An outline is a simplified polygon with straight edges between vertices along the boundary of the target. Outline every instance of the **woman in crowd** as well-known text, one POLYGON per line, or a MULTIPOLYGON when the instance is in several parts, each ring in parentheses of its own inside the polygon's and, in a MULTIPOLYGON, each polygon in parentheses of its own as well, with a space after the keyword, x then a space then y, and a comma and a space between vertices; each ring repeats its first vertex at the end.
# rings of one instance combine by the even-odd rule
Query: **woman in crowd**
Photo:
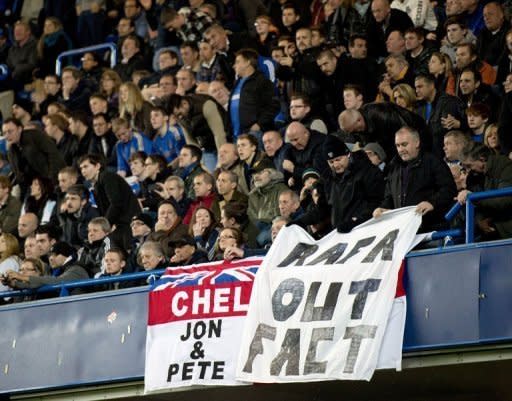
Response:
POLYGON ((428 68, 430 73, 435 76, 436 80, 436 87, 438 91, 451 95, 455 95, 455 78, 453 74, 453 66, 451 60, 449 56, 443 53, 439 52, 434 52, 431 57, 429 61, 428 68))
MULTIPOLYGON (((19 256, 20 250, 19 243, 17 239, 14 235, 8 233, 4 233, 0 235, 0 273, 3 277, 7 271, 18 271, 20 267, 21 261, 19 256)), ((9 288, 6 284, 8 283, 3 284, 4 280, 0 285, 0 291, 8 291, 9 288)))
POLYGON ((393 88, 392 97, 391 101, 394 103, 411 111, 415 110, 417 98, 416 97, 415 91, 410 85, 406 84, 398 84, 393 88))
POLYGON ((72 48, 72 44, 70 39, 64 31, 61 22, 56 17, 49 17, 45 19, 43 31, 38 43, 37 50, 39 61, 39 70, 37 75, 42 78, 50 74, 55 74, 55 68, 58 55, 72 48))
POLYGON ((37 177, 32 180, 30 190, 30 194, 26 199, 22 207, 22 214, 27 213, 33 213, 37 215, 41 224, 45 224, 49 222, 52 216, 56 203, 53 185, 50 179, 43 177, 37 177))
POLYGON ((152 106, 149 102, 145 101, 138 87, 132 82, 126 82, 121 84, 119 91, 119 101, 118 108, 120 117, 127 119, 132 127, 142 131, 145 135, 150 136, 152 129, 150 118, 151 110, 152 106))
POLYGON ((118 105, 119 89, 122 83, 121 79, 117 72, 111 69, 104 69, 104 70, 101 76, 100 85, 100 91, 107 99, 109 104, 109 108, 113 108, 117 109, 118 105))
POLYGON ((189 234, 194 237, 198 249, 205 251, 208 255, 208 259, 211 260, 215 257, 215 245, 219 236, 218 224, 212 211, 205 207, 199 207, 194 211, 189 227, 189 234))
POLYGON ((230 228, 224 228, 220 231, 216 247, 215 260, 222 260, 227 256, 232 248, 243 248, 244 244, 243 235, 241 231, 236 228, 232 227, 230 228))
POLYGON ((498 126, 495 124, 491 124, 486 127, 484 134, 484 144, 489 148, 496 154, 500 154, 500 149, 501 149, 499 141, 498 132, 498 126))

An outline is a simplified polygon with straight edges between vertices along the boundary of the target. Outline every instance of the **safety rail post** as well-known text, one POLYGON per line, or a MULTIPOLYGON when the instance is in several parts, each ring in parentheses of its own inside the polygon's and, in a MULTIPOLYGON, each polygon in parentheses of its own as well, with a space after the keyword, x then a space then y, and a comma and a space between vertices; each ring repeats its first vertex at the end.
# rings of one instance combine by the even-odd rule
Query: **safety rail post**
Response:
POLYGON ((60 76, 62 71, 62 59, 66 57, 74 56, 82 54, 89 52, 94 52, 96 51, 109 49, 111 51, 110 56, 110 65, 112 69, 117 63, 117 46, 113 43, 102 43, 104 44, 95 45, 67 51, 59 54, 56 61, 56 75, 60 76))
POLYGON ((466 199, 466 226, 465 228, 466 232, 465 239, 465 243, 468 244, 472 243, 474 240, 474 206, 469 196, 466 199))

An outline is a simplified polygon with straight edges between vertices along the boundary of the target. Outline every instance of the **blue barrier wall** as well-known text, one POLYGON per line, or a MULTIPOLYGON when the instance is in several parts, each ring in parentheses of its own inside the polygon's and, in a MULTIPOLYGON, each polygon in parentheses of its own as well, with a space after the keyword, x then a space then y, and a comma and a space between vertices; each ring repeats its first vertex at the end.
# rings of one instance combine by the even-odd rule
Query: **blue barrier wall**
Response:
MULTIPOLYGON (((139 288, 39 301, 27 304, 14 304, 0 308, 0 393, 12 393, 107 382, 135 380, 143 378, 147 311, 147 288, 139 288)), ((512 254, 512 243, 496 243, 492 244, 454 247, 442 252, 419 252, 408 255, 405 283, 408 294, 408 309, 404 350, 410 351, 512 340, 512 264, 509 259, 512 254)))

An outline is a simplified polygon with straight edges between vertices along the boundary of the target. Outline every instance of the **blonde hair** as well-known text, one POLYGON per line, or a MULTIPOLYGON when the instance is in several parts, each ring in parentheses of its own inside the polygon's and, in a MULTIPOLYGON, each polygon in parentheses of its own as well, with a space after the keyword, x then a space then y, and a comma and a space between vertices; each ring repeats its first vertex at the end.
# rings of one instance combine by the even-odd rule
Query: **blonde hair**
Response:
POLYGON ((393 96, 391 97, 391 101, 392 103, 396 103, 394 97, 395 92, 399 92, 397 93, 405 100, 407 105, 406 109, 412 110, 414 107, 417 100, 415 91, 410 85, 406 84, 399 84, 394 87, 393 86, 392 92, 393 96))
POLYGON ((125 118, 131 117, 130 119, 134 118, 136 113, 142 110, 144 100, 140 90, 133 82, 128 81, 121 84, 120 89, 125 88, 128 92, 128 98, 126 102, 122 101, 119 96, 119 113, 120 117, 125 118))
MULTIPOLYGON (((40 38, 37 45, 37 50, 39 58, 44 58, 44 41, 47 35, 43 33, 40 38)), ((55 32, 61 31, 63 28, 63 26, 61 22, 58 18, 54 17, 48 17, 45 19, 45 23, 47 21, 51 22, 54 26, 55 28, 55 32)), ((28 26, 28 29, 30 29, 30 26, 28 26)))
POLYGON ((105 80, 105 78, 109 78, 110 79, 114 82, 114 86, 112 92, 110 94, 106 92, 105 91, 101 85, 100 86, 100 93, 104 95, 108 98, 112 97, 111 96, 119 91, 119 88, 122 83, 122 80, 119 75, 115 70, 111 69, 104 69, 104 70, 101 76, 101 81, 105 80))
POLYGON ((4 238, 6 250, 0 254, 0 263, 12 256, 15 255, 17 256, 20 252, 20 249, 18 239, 13 235, 9 233, 4 233, 0 235, 0 238, 4 238))

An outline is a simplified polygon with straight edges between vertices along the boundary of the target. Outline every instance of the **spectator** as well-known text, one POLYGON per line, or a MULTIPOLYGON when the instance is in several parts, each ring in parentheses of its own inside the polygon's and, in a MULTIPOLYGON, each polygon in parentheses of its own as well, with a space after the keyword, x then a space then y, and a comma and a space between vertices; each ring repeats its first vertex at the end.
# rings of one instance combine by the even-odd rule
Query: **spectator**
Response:
POLYGON ((62 232, 61 228, 55 225, 51 224, 45 224, 38 227, 35 232, 35 237, 38 248, 38 257, 46 263, 48 263, 49 259, 49 253, 52 246, 60 239, 62 232))
POLYGON ((469 127, 471 138, 474 142, 480 143, 484 143, 484 132, 490 117, 490 110, 488 106, 484 104, 478 103, 473 103, 466 111, 468 127, 469 127))
POLYGON ((155 213, 159 203, 162 199, 155 191, 158 187, 158 183, 162 181, 168 176, 169 172, 167 168, 166 162, 164 157, 158 154, 150 154, 145 160, 144 167, 144 180, 140 183, 141 189, 139 197, 139 202, 142 208, 155 213))
POLYGON ((87 228, 90 221, 94 218, 99 217, 98 210, 89 203, 89 191, 82 185, 72 185, 67 189, 63 203, 58 216, 59 223, 62 229, 62 240, 77 248, 84 244, 88 237, 87 228))
POLYGON ((495 124, 491 124, 486 127, 484 135, 484 145, 488 147, 490 149, 496 154, 500 154, 501 147, 499 142, 498 131, 498 126, 495 124))
POLYGON ((137 261, 138 259, 140 248, 146 240, 151 232, 154 225, 154 222, 150 215, 145 213, 141 213, 140 215, 134 216, 130 225, 133 239, 130 249, 129 255, 125 272, 133 272, 138 271, 138 267, 139 265, 137 261))
POLYGON ((433 153, 440 158, 442 158, 443 139, 445 134, 449 131, 455 129, 460 129, 464 130, 467 126, 464 114, 464 105, 462 101, 456 97, 437 91, 435 78, 431 75, 418 75, 415 81, 416 92, 418 99, 418 107, 417 112, 426 120, 432 134, 433 144, 433 153))
POLYGON ((96 91, 100 81, 103 70, 102 61, 97 53, 93 52, 87 52, 83 54, 81 59, 82 67, 83 79, 88 80, 96 91))
POLYGON ((34 103, 34 116, 40 117, 46 115, 49 104, 53 103, 58 101, 61 96, 61 85, 60 78, 53 73, 44 76, 43 87, 43 91, 37 91, 33 92, 32 96, 32 100, 34 103))
POLYGON ((397 131, 395 139, 398 157, 391 161, 384 198, 380 206, 373 211, 373 217, 378 218, 385 210, 416 205, 416 211, 424 217, 420 230, 424 232, 441 229, 445 224, 444 215, 451 206, 456 193, 456 187, 451 174, 446 164, 427 152, 422 151, 419 133, 411 128, 405 127, 397 131))
POLYGON ((201 172, 194 177, 193 182, 194 197, 183 219, 183 223, 187 225, 189 224, 195 211, 198 207, 203 206, 211 210, 214 214, 216 216, 220 217, 220 211, 215 190, 215 180, 213 176, 206 172, 201 172))
POLYGON ((202 152, 200 148, 194 145, 190 145, 186 144, 181 150, 178 159, 178 164, 179 168, 174 172, 185 182, 185 192, 188 198, 194 198, 193 181, 196 176, 205 171, 202 167, 200 162, 202 156, 202 152))
POLYGON ((176 93, 182 96, 187 95, 194 94, 196 89, 196 82, 195 73, 188 69, 182 68, 176 73, 177 86, 176 93))
POLYGON ((57 57, 62 53, 72 49, 72 44, 70 39, 63 29, 61 21, 55 17, 47 17, 44 23, 44 30, 38 42, 37 47, 38 62, 39 70, 37 75, 41 77, 45 77, 50 74, 54 74, 55 70, 57 57))
POLYGON ((294 3, 289 2, 285 2, 281 9, 282 13, 281 18, 282 27, 281 31, 282 35, 288 35, 294 37, 299 29, 304 26, 300 13, 298 9, 294 3))
POLYGON ((112 247, 110 236, 112 231, 112 227, 107 219, 103 217, 97 217, 90 220, 87 226, 87 241, 84 241, 83 246, 78 250, 77 259, 87 271, 90 278, 94 277, 105 272, 105 267, 103 263, 104 254, 112 247))
POLYGON ((230 93, 224 82, 217 80, 210 82, 208 90, 208 94, 216 100, 223 108, 223 109, 227 111, 229 104, 230 93))
POLYGON ((92 140, 93 146, 93 153, 102 155, 106 161, 106 168, 110 171, 116 171, 117 167, 117 158, 115 150, 115 146, 117 142, 117 138, 113 132, 111 122, 108 116, 103 113, 98 113, 93 116, 92 126, 94 132, 94 136, 92 140))
POLYGON ((276 131, 268 131, 263 134, 262 141, 266 156, 271 160, 274 164, 275 169, 283 173, 284 173, 283 162, 288 151, 289 144, 285 143, 280 133, 276 131))
POLYGON ((4 233, 15 234, 21 209, 21 203, 17 198, 11 195, 12 185, 7 176, 0 175, 0 233, 4 233))
POLYGON ((79 172, 76 168, 71 166, 68 166, 61 169, 58 174, 58 181, 57 198, 60 203, 64 197, 66 192, 71 186, 77 184, 79 176, 79 172))
POLYGON ((78 141, 77 136, 73 136, 69 131, 69 123, 67 119, 59 114, 43 116, 44 128, 45 133, 56 142, 57 148, 63 157, 66 165, 71 165, 76 158, 78 147, 78 141))
POLYGON ((42 177, 35 177, 32 181, 30 189, 30 193, 24 201, 22 205, 22 214, 29 213, 33 213, 37 215, 41 224, 45 224, 49 222, 53 215, 56 204, 56 198, 53 189, 53 185, 50 179, 42 177))
POLYGON ((114 69, 120 77, 121 81, 126 82, 130 81, 133 73, 138 70, 144 69, 145 65, 140 43, 139 39, 134 35, 129 35, 122 41, 121 52, 122 57, 120 63, 117 64, 114 69))
POLYGON ((187 234, 187 226, 182 224, 182 220, 178 213, 179 207, 176 201, 172 197, 161 202, 158 208, 157 219, 154 229, 155 231, 148 236, 148 241, 155 241, 160 243, 164 253, 167 257, 171 257, 175 253, 171 243, 187 234))
POLYGON ((349 84, 344 87, 343 92, 343 103, 346 109, 354 109, 358 110, 363 106, 364 100, 361 86, 349 84))
POLYGON ((461 99, 468 107, 475 103, 479 103, 488 105, 491 111, 490 120, 494 121, 499 113, 501 102, 493 92, 491 87, 483 82, 483 80, 478 71, 471 69, 473 68, 467 67, 461 73, 459 79, 459 96, 461 99))
POLYGON ((343 109, 343 105, 342 100, 339 95, 343 90, 346 80, 347 71, 344 67, 342 59, 338 59, 332 51, 327 49, 318 53, 316 57, 316 62, 322 74, 319 77, 319 83, 321 87, 323 100, 325 103, 325 107, 327 114, 331 116, 339 114, 343 109))
POLYGON ((407 50, 407 57, 411 68, 415 74, 424 73, 428 72, 428 65, 430 57, 433 52, 432 48, 428 47, 424 45, 425 38, 425 34, 422 28, 415 27, 408 29, 405 33, 405 46, 407 50))
MULTIPOLYGON (((119 248, 110 248, 105 254, 103 259, 103 263, 105 267, 105 272, 98 276, 97 278, 101 278, 118 277, 125 273, 127 266, 127 258, 126 253, 123 249, 119 248)), ((101 290, 113 290, 132 287, 135 283, 128 281, 121 281, 119 282, 109 283, 102 286, 101 290)))
POLYGON ((22 98, 16 98, 12 106, 12 116, 17 119, 22 123, 24 127, 32 120, 32 102, 28 99, 26 100, 22 98))
POLYGON ((477 39, 477 51, 479 58, 494 67, 498 65, 499 60, 502 55, 503 51, 506 47, 506 35, 510 28, 510 23, 505 17, 503 5, 495 1, 485 4, 483 10, 483 14, 485 27, 479 32, 477 39))
POLYGON ((39 248, 37 244, 36 237, 34 233, 33 233, 28 236, 25 239, 23 247, 24 250, 23 255, 25 259, 30 258, 39 258, 39 248))
POLYGON ((247 213, 250 221, 258 228, 260 232, 257 238, 258 245, 263 246, 270 242, 270 235, 271 223, 274 218, 280 214, 279 205, 279 194, 288 188, 283 182, 283 174, 274 169, 270 161, 259 163, 253 170, 254 187, 249 194, 247 213))
POLYGON ((315 118, 311 113, 311 105, 307 96, 299 94, 294 94, 296 95, 292 95, 290 103, 290 117, 292 121, 296 121, 301 123, 309 130, 319 132, 323 134, 327 134, 328 130, 326 124, 321 120, 323 119, 315 118))
POLYGON ((270 17, 266 15, 261 15, 256 18, 255 27, 258 41, 257 50, 260 55, 264 57, 271 57, 271 47, 277 38, 276 27, 274 26, 270 17))
POLYGON ((131 127, 142 132, 149 137, 151 130, 150 112, 152 107, 150 103, 144 100, 140 91, 136 85, 132 82, 124 82, 119 89, 119 116, 129 122, 131 127))
POLYGON ((302 216, 291 221, 304 226, 317 223, 325 219, 329 214, 332 225, 340 232, 348 232, 354 227, 371 218, 372 211, 382 201, 384 193, 384 180, 382 172, 375 166, 371 162, 363 151, 350 153, 348 148, 339 138, 328 136, 322 148, 323 155, 327 160, 331 173, 325 176, 327 195, 327 202, 330 207, 324 207, 320 204, 302 216))
POLYGON ((233 247, 238 248, 242 248, 245 243, 242 232, 238 229, 234 227, 225 227, 220 231, 219 236, 219 240, 217 244, 216 252, 215 256, 215 260, 224 260, 226 254, 229 253, 229 249, 233 247))
POLYGON ((26 213, 20 215, 17 226, 18 230, 18 238, 22 241, 30 235, 34 234, 39 224, 38 216, 33 213, 26 213))
POLYGON ((94 152, 94 131, 90 126, 88 116, 85 111, 81 110, 76 110, 78 111, 71 112, 68 120, 69 122, 69 130, 71 134, 77 138, 77 145, 76 152, 74 155, 75 160, 80 157, 90 153, 94 152))
MULTIPOLYGON (((0 236, 0 275, 4 276, 10 272, 18 272, 21 262, 21 260, 18 256, 20 252, 19 245, 18 241, 14 235, 7 233, 2 233, 0 236)), ((0 284, 0 291, 7 291, 10 289, 4 284, 0 284)), ((0 299, 0 304, 2 304, 4 299, 0 299)))
MULTIPOLYGON (((26 257, 21 263, 19 270, 18 269, 19 274, 29 276, 35 276, 40 277, 45 275, 46 267, 45 263, 37 257, 35 258, 26 257)), ((31 301, 41 298, 36 294, 31 295, 25 295, 22 297, 16 297, 13 302, 24 302, 31 301)), ((15 290, 14 284, 7 280, 6 281, 7 285, 15 290)))
POLYGON ((194 239, 197 250, 200 250, 207 254, 207 260, 212 260, 215 252, 215 246, 217 242, 219 233, 217 221, 216 217, 210 209, 203 206, 198 206, 195 210, 191 219, 188 232, 194 239))
POLYGON ((177 159, 180 151, 185 143, 184 131, 182 126, 180 126, 172 117, 172 124, 166 110, 161 107, 153 107, 151 111, 151 123, 152 127, 156 132, 153 139, 153 150, 165 157, 167 163, 176 168, 178 163, 177 159))
POLYGON ((310 168, 314 168, 318 171, 322 171, 326 170, 326 163, 321 154, 321 148, 325 140, 326 136, 315 132, 311 132, 298 122, 293 122, 288 127, 286 131, 286 137, 291 146, 288 151, 283 162, 283 168, 285 171, 285 178, 287 178, 289 186, 293 188, 298 188, 302 181, 302 175, 305 169, 310 168))
POLYGON ((208 258, 207 253, 203 250, 199 248, 194 238, 187 235, 173 242, 173 245, 175 249, 175 253, 170 259, 170 267, 179 266, 184 266, 208 262, 208 258))
POLYGON ((158 269, 162 269, 167 267, 167 259, 166 255, 163 251, 162 246, 157 242, 150 241, 146 241, 141 247, 139 253, 140 265, 145 271, 158 269))
POLYGON ((161 199, 167 200, 172 197, 177 203, 178 207, 178 213, 180 216, 185 214, 188 209, 191 202, 191 199, 186 196, 185 191, 185 184, 183 180, 178 176, 170 176, 163 182, 165 183, 159 185, 161 190, 155 190, 157 194, 163 198, 161 199))
POLYGON ((33 38, 30 27, 27 21, 20 20, 15 23, 13 31, 14 41, 8 52, 6 63, 9 69, 11 81, 10 86, 16 90, 22 90, 24 85, 32 81, 32 73, 37 65, 37 41, 33 38))
POLYGON ((291 190, 283 190, 279 195, 278 201, 279 209, 280 216, 286 218, 290 220, 297 218, 303 214, 303 210, 301 208, 299 196, 298 197, 297 193, 291 190))
POLYGON ((229 105, 229 111, 231 124, 233 131, 234 140, 242 133, 252 132, 262 134, 260 133, 273 127, 273 120, 278 111, 277 103, 273 99, 274 88, 271 83, 261 72, 257 71, 258 54, 253 49, 242 49, 236 53, 236 57, 234 65, 236 75, 238 79, 231 94, 229 105))
POLYGON ((134 129, 130 127, 130 122, 123 118, 117 118, 112 121, 113 131, 118 139, 115 149, 117 160, 117 173, 122 176, 125 177, 130 175, 129 160, 131 156, 136 152, 143 152, 147 154, 152 153, 152 141, 144 135, 138 132, 134 132, 134 129))
POLYGON ((455 95, 455 79, 453 73, 453 66, 450 58, 446 54, 438 52, 434 52, 431 56, 428 66, 429 73, 435 77, 436 81, 436 90, 440 93, 445 93, 449 95, 455 95))
MULTIPOLYGON (((481 144, 475 144, 472 148, 463 153, 463 165, 472 172, 483 178, 483 188, 474 188, 468 182, 468 189, 459 192, 457 199, 460 204, 465 204, 468 194, 475 190, 494 190, 512 186, 512 161, 506 157, 495 154, 488 148, 481 144)), ((508 238, 512 236, 512 218, 510 215, 510 209, 512 197, 503 197, 483 200, 478 202, 478 213, 476 217, 477 225, 484 240, 508 238)))
POLYGON ((162 9, 160 16, 160 23, 167 31, 175 31, 178 37, 184 42, 199 42, 206 33, 208 28, 212 25, 213 22, 210 16, 199 10, 191 9, 188 13, 182 12, 177 12, 175 9, 167 7, 162 9))
MULTIPOLYGON (((458 86, 463 71, 468 67, 480 73, 482 82, 488 85, 493 85, 496 80, 496 71, 486 62, 479 59, 476 52, 476 47, 471 44, 461 44, 457 46, 455 61, 455 64, 457 72, 456 81, 458 86)), ((457 87, 455 91, 459 91, 457 87)))
POLYGON ((118 104, 119 88, 122 82, 121 78, 117 72, 111 69, 105 69, 102 74, 100 82, 100 91, 107 99, 110 107, 118 108, 118 104))
POLYGON ((469 136, 464 132, 457 130, 452 130, 447 132, 444 136, 444 160, 449 164, 447 165, 459 164, 461 163, 462 157, 465 149, 468 148, 471 142, 469 136))
MULTIPOLYGON (((44 285, 55 285, 66 282, 87 279, 88 275, 84 268, 76 262, 75 253, 74 249, 69 245, 64 242, 57 242, 52 248, 50 252, 50 266, 52 270, 52 274, 43 276, 35 276, 17 273, 12 271, 8 272, 8 279, 12 286, 17 289, 34 288, 38 288, 44 285)), ((70 292, 76 294, 81 292, 78 288, 70 292)))
POLYGON ((386 40, 386 49, 389 56, 405 56, 406 52, 405 39, 404 32, 399 30, 395 30, 390 32, 386 40))
POLYGON ((180 54, 183 65, 182 69, 183 68, 188 70, 194 73, 194 74, 198 72, 200 67, 199 52, 198 45, 194 42, 186 41, 180 45, 180 54))
POLYGON ((82 78, 80 70, 72 66, 66 66, 62 71, 62 94, 61 101, 67 109, 71 111, 88 110, 88 104, 91 91, 82 78))
POLYGON ((392 88, 392 93, 391 102, 396 104, 410 111, 415 111, 416 105, 417 100, 415 90, 408 84, 403 83, 397 85, 392 88))
POLYGON ((65 162, 58 150, 54 142, 44 134, 36 130, 24 130, 22 124, 16 119, 9 118, 3 121, 2 128, 3 134, 10 147, 8 154, 9 162, 13 171, 16 183, 20 185, 23 197, 25 195, 34 177, 39 176, 45 177, 55 181, 59 170, 65 166, 65 162))
POLYGON ((216 183, 217 194, 219 195, 219 200, 218 202, 220 210, 224 207, 226 203, 233 202, 238 202, 247 205, 248 201, 248 197, 237 189, 238 182, 239 178, 233 171, 227 170, 220 170, 217 176, 216 183))
POLYGON ((133 216, 140 213, 140 208, 136 198, 133 194, 129 186, 123 178, 116 174, 105 170, 102 165, 99 156, 90 154, 82 157, 78 162, 82 175, 93 187, 94 198, 100 215, 105 217, 109 221, 111 225, 115 225, 115 229, 111 237, 118 246, 128 247, 131 239, 131 234, 129 225, 133 216))
POLYGON ((237 152, 237 148, 235 144, 231 143, 225 143, 219 148, 218 153, 218 167, 215 172, 215 175, 218 176, 220 172, 225 171, 229 171, 234 173, 238 177, 238 181, 237 190, 246 195, 247 195, 249 191, 248 183, 244 177, 245 166, 244 162, 240 160, 237 152))
POLYGON ((512 63, 510 62, 510 58, 512 55, 512 30, 509 30, 505 37, 505 50, 500 58, 499 63, 497 69, 497 77, 496 81, 498 84, 503 83, 512 72, 512 63))
POLYGON ((456 17, 451 17, 446 20, 445 24, 446 36, 444 40, 444 44, 440 47, 440 52, 448 55, 453 65, 456 63, 456 55, 457 47, 462 44, 473 44, 477 41, 475 35, 471 32, 460 18, 456 17))
POLYGON ((253 188, 252 175, 253 170, 262 162, 267 160, 264 153, 258 150, 258 140, 255 136, 248 134, 241 134, 238 138, 236 144, 239 157, 244 167, 243 175, 239 176, 240 180, 244 180, 244 187, 251 189, 253 188))
POLYGON ((382 148, 377 142, 372 142, 367 144, 364 148, 364 150, 370 161, 373 165, 378 167, 382 172, 387 172, 386 165, 386 158, 387 160, 386 154, 382 148))
POLYGON ((385 42, 390 32, 397 30, 403 32, 407 29, 413 27, 413 23, 407 13, 397 9, 391 8, 388 0, 373 0, 371 4, 371 10, 373 18, 370 18, 367 30, 368 42, 369 47, 367 52, 372 56, 377 58, 386 56, 385 47, 385 42))

